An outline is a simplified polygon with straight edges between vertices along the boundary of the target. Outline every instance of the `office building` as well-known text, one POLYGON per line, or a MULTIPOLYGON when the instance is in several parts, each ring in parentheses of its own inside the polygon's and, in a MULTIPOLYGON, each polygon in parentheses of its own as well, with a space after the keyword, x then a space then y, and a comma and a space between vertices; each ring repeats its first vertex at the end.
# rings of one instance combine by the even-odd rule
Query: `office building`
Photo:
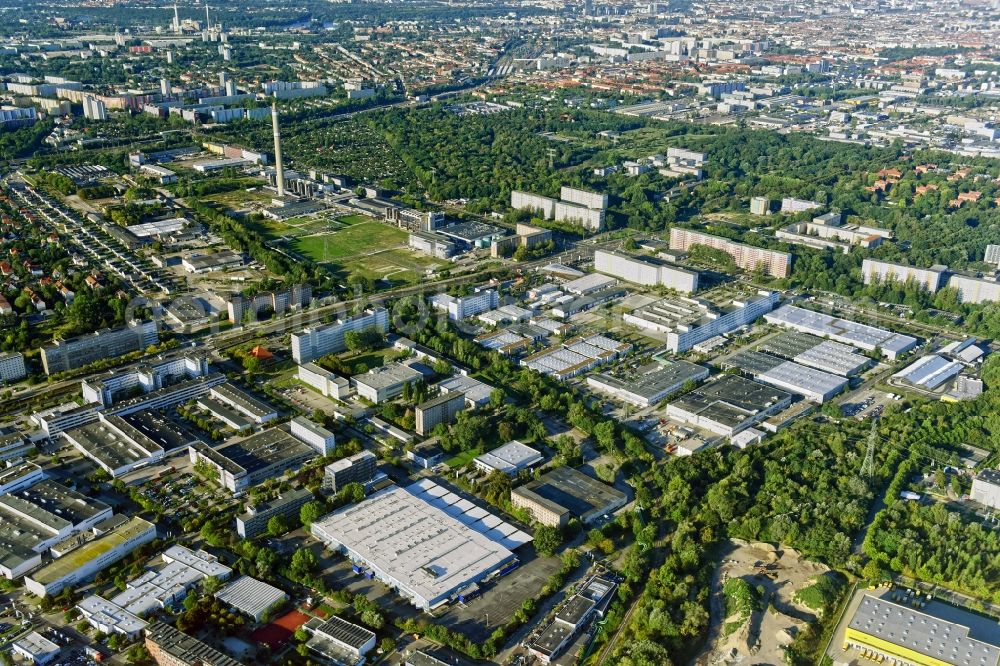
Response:
POLYGON ((516 440, 514 440, 482 454, 473 459, 473 465, 480 473, 488 475, 496 472, 500 472, 509 476, 516 476, 520 471, 529 469, 543 461, 544 457, 542 453, 516 440))
POLYGON ((790 393, 736 375, 721 375, 713 381, 706 383, 667 405, 667 416, 683 423, 726 437, 731 437, 790 406, 792 397, 790 393))
POLYGON ((334 433, 327 429, 302 416, 298 416, 290 420, 289 425, 291 434, 315 449, 319 455, 324 456, 332 454, 336 444, 334 433))
POLYGON ((105 329, 64 341, 55 341, 44 346, 40 349, 44 371, 50 375, 85 366, 97 361, 130 353, 143 351, 149 346, 158 344, 159 340, 155 320, 144 322, 133 322, 130 326, 114 329, 105 329))
POLYGON ((278 417, 278 412, 274 407, 258 399, 228 382, 210 388, 209 394, 213 399, 234 409, 258 425, 262 425, 278 417))
POLYGON ((18 352, 9 352, 5 353, 0 353, 0 383, 17 381, 26 377, 26 369, 23 355, 18 352))
POLYGON ((213 596, 220 601, 244 615, 249 617, 254 623, 260 623, 270 616, 288 601, 289 597, 287 593, 273 586, 249 576, 241 576, 217 591, 213 596))
POLYGON ((844 634, 843 650, 856 650, 874 661, 909 666, 997 666, 1000 661, 1000 634, 996 630, 996 622, 985 623, 975 614, 932 600, 918 610, 910 605, 896 602, 886 596, 868 592, 861 592, 862 596, 844 634))
POLYGON ((350 381, 327 370, 314 363, 305 363, 297 367, 297 379, 313 388, 323 395, 340 400, 345 400, 350 393, 350 381))
POLYGON ((688 252, 692 246, 699 245, 722 251, 730 256, 738 268, 750 272, 762 269, 770 276, 781 278, 787 277, 791 269, 792 257, 790 253, 766 249, 740 243, 724 238, 688 229, 673 227, 670 234, 670 249, 688 252))
POLYGON ((241 538, 252 539, 265 533, 270 519, 276 516, 286 520, 291 524, 298 524, 301 507, 314 499, 313 493, 305 489, 296 489, 284 492, 277 498, 252 506, 244 513, 237 516, 235 520, 237 532, 241 538))
POLYGON ((84 455, 98 464, 113 477, 117 478, 143 466, 155 463, 162 459, 165 452, 163 447, 119 416, 101 413, 96 421, 64 431, 61 436, 84 455))
POLYGON ((961 303, 976 304, 1000 301, 1000 283, 995 279, 989 279, 953 274, 948 281, 948 287, 957 290, 959 299, 961 303))
POLYGON ((772 324, 825 338, 871 352, 877 349, 889 360, 895 360, 915 347, 918 342, 915 338, 821 313, 790 305, 786 305, 764 316, 765 321, 772 324))
POLYGON ((326 466, 324 473, 323 489, 331 493, 335 493, 341 490, 347 483, 359 483, 365 486, 372 481, 378 473, 376 456, 369 451, 361 451, 361 452, 334 462, 326 466))
POLYGON ((294 437, 280 426, 214 448, 201 444, 190 447, 190 459, 192 463, 208 465, 218 476, 219 484, 237 495, 270 478, 279 477, 287 471, 296 471, 304 464, 317 456, 316 450, 294 437))
POLYGON ((461 392, 448 392, 426 401, 416 406, 415 411, 415 427, 417 434, 426 435, 439 424, 448 424, 454 421, 457 414, 466 408, 465 394, 461 392))
POLYGON ((346 349, 344 335, 350 331, 361 331, 372 329, 385 334, 389 328, 389 314, 386 309, 379 307, 367 310, 360 314, 325 325, 307 328, 291 336, 292 356, 296 363, 304 364, 329 354, 340 352, 346 349))
POLYGON ((682 360, 675 360, 651 363, 634 370, 628 369, 620 376, 602 373, 587 377, 588 386, 595 390, 608 394, 615 398, 640 407, 650 407, 683 388, 686 384, 703 381, 708 378, 710 372, 708 368, 682 360))
POLYGON ((974 479, 970 495, 970 499, 992 509, 1000 509, 1000 471, 990 469, 986 469, 979 472, 974 479))
POLYGON ((387 365, 374 368, 364 374, 354 376, 351 380, 359 397, 367 400, 375 404, 379 404, 402 394, 406 384, 412 384, 424 378, 421 372, 403 363, 392 363, 387 365))
POLYGON ((627 496, 622 492, 568 466, 561 466, 537 479, 511 490, 511 502, 513 506, 527 510, 538 523, 555 527, 563 527, 572 516, 586 524, 612 513, 626 504, 627 496))
MULTIPOLYGON (((496 574, 516 562, 515 554, 501 543, 524 544, 531 538, 515 529, 505 538, 500 528, 509 526, 501 520, 499 527, 489 528, 483 521, 493 516, 484 510, 482 519, 471 518, 469 525, 459 520, 468 514, 455 495, 457 513, 445 512, 451 493, 444 492, 438 497, 427 494, 419 482, 408 488, 391 486, 374 494, 362 502, 345 507, 313 523, 311 533, 331 549, 343 553, 362 571, 381 581, 422 610, 431 610, 449 602, 462 589, 496 574)), ((445 490, 429 481, 427 488, 445 490)), ((478 508, 466 501, 468 511, 478 508)))
POLYGON ((57 435, 65 430, 96 421, 102 408, 100 404, 93 404, 79 405, 74 402, 66 403, 32 414, 31 418, 48 437, 57 435))
POLYGON ((482 289, 465 296, 454 297, 444 293, 438 294, 431 298, 431 303, 436 309, 447 313, 450 320, 461 321, 496 308, 499 304, 499 293, 494 289, 482 289))
POLYGON ((96 378, 85 378, 81 383, 82 396, 86 402, 98 403, 106 407, 111 407, 123 394, 134 395, 137 390, 143 393, 150 393, 164 388, 179 381, 198 378, 209 374, 209 366, 207 357, 199 354, 189 354, 178 357, 135 365, 121 371, 111 372, 96 378))
POLYGON ((548 664, 560 656, 587 625, 591 618, 603 617, 614 596, 616 585, 609 580, 595 576, 586 582, 582 589, 576 594, 570 597, 559 609, 553 619, 527 646, 534 657, 542 664, 548 664))
POLYGON ((848 380, 844 377, 793 362, 764 352, 744 350, 724 360, 721 366, 725 369, 734 368, 758 381, 801 395, 807 400, 821 404, 842 392, 848 386, 848 380))
POLYGON ((73 587, 125 557, 140 545, 150 542, 156 538, 156 525, 139 518, 133 518, 101 535, 71 550, 49 564, 25 577, 25 587, 32 593, 40 597, 59 594, 65 587, 73 587))
POLYGON ((145 645, 151 656, 158 666, 243 666, 240 662, 218 651, 206 644, 162 622, 154 622, 145 629, 145 645))
POLYGON ((84 117, 89 120, 100 121, 106 121, 108 118, 106 105, 104 101, 92 96, 84 96, 82 102, 84 117))
POLYGON ((306 631, 311 634, 306 643, 308 650, 326 663, 347 666, 359 666, 365 662, 365 656, 376 646, 376 637, 374 633, 362 627, 346 621, 336 616, 331 616, 323 623, 311 623, 306 626, 306 631))
POLYGON ((468 407, 473 409, 486 405, 489 401, 494 388, 488 384, 467 375, 455 375, 439 383, 437 387, 443 394, 454 393, 462 393, 468 407))
POLYGON ((862 271, 865 284, 894 282, 901 284, 912 283, 932 293, 936 292, 942 285, 944 275, 947 270, 945 266, 935 266, 928 269, 921 269, 911 266, 865 258, 863 262, 862 271))
POLYGON ((594 264, 595 270, 635 284, 646 286, 662 286, 686 294, 697 291, 699 274, 695 271, 691 271, 664 264, 656 260, 642 259, 616 252, 597 250, 594 254, 594 264))
POLYGON ((623 315, 624 322, 644 330, 665 334, 667 348, 674 353, 682 353, 707 340, 751 324, 774 308, 779 303, 779 293, 766 291, 742 291, 723 288, 705 293, 700 298, 686 297, 669 297, 641 307, 623 315))

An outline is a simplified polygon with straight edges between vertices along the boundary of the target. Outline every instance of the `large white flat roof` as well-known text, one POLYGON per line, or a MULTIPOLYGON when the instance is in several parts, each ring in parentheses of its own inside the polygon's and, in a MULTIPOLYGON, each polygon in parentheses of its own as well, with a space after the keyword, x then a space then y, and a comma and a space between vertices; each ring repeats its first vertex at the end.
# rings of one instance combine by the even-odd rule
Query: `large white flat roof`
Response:
POLYGON ((879 348, 889 356, 894 357, 912 348, 916 343, 916 339, 910 336, 899 334, 894 332, 790 305, 786 305, 764 316, 766 322, 787 326, 850 344, 869 351, 879 348))
POLYGON ((362 502, 342 509, 314 523, 312 529, 314 535, 324 541, 343 546, 351 557, 376 570, 381 577, 391 579, 403 593, 413 597, 419 606, 433 607, 447 600, 450 595, 467 584, 480 580, 514 558, 514 554, 499 543, 474 530, 417 494, 395 485, 374 494, 362 502))

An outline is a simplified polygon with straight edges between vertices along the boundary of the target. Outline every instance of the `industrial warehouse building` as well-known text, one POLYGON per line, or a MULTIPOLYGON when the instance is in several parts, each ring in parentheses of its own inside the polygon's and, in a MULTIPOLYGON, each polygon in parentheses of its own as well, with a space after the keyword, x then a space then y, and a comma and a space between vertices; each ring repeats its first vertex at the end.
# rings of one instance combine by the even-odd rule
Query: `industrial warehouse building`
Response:
POLYGON ((857 375, 872 365, 875 361, 859 353, 854 347, 797 331, 787 331, 765 341, 758 350, 833 374, 848 377, 857 375))
POLYGON ((587 378, 588 384, 591 388, 608 394, 625 402, 641 407, 648 407, 657 403, 680 389, 689 382, 699 382, 707 378, 711 372, 706 368, 683 360, 650 363, 634 371, 629 370, 627 376, 620 377, 603 373, 593 375, 587 378))
POLYGON ((933 390, 960 373, 964 367, 962 363, 948 359, 936 354, 930 354, 919 358, 902 370, 892 375, 892 381, 906 384, 926 390, 933 390))
POLYGON ((871 593, 865 592, 844 634, 844 650, 854 649, 870 655, 873 661, 916 666, 941 666, 948 664, 963 666, 997 666, 1000 662, 1000 634, 996 630, 996 623, 934 600, 920 610, 871 593))
POLYGON ((323 662, 345 666, 359 666, 364 663, 366 654, 376 646, 376 637, 373 632, 335 616, 331 617, 322 623, 314 619, 304 627, 311 636, 306 644, 310 652, 318 656, 323 662))
POLYGON ((792 397, 788 392, 735 375, 723 375, 714 380, 686 394, 668 405, 666 411, 668 416, 683 423, 694 426, 725 437, 731 437, 790 406, 792 397))
POLYGON ((763 352, 751 351, 742 351, 730 357, 723 362, 723 369, 734 368, 759 381, 801 395, 809 401, 822 404, 844 390, 848 383, 846 378, 780 358, 763 352))
POLYGON ((357 565, 397 591, 417 608, 430 610, 446 603, 462 589, 496 574, 516 561, 515 555, 507 546, 514 548, 530 541, 529 537, 491 514, 430 481, 425 480, 406 488, 391 486, 376 493, 362 502, 341 509, 313 523, 311 533, 330 548, 342 552, 357 565))
POLYGON ((662 286, 683 293, 691 293, 697 291, 699 274, 695 271, 685 270, 650 259, 633 257, 622 253, 602 250, 597 250, 594 254, 594 268, 598 271, 621 279, 631 283, 646 286, 662 286))
POLYGON ((528 356, 521 360, 521 365, 552 376, 560 380, 568 379, 599 366, 611 362, 632 350, 632 344, 622 343, 602 335, 592 335, 585 338, 576 338, 567 341, 558 346, 550 347, 535 354, 528 356))
POLYGON ((158 461, 163 458, 165 452, 162 446, 148 437, 119 416, 100 414, 98 420, 63 432, 62 437, 84 455, 98 464, 112 476, 116 478, 138 468, 158 461))
POLYGON ((529 511, 534 519, 541 524, 557 527, 565 525, 572 516, 584 523, 588 523, 625 505, 627 497, 624 493, 573 468, 561 466, 541 477, 511 491, 511 501, 514 506, 529 511))
POLYGON ((840 342, 868 352, 879 349, 888 360, 895 360, 916 346, 917 340, 913 337, 843 319, 830 315, 790 305, 785 305, 763 317, 768 323, 840 342))
POLYGON ((689 350, 700 343, 752 323, 773 309, 779 302, 779 293, 766 291, 743 293, 725 288, 708 293, 699 298, 673 297, 660 300, 623 315, 624 322, 642 329, 665 334, 667 347, 673 353, 681 353, 689 350))
POLYGON ((214 596, 225 604, 250 617, 255 622, 260 622, 288 600, 288 595, 281 590, 264 582, 248 576, 241 576, 217 591, 214 596))

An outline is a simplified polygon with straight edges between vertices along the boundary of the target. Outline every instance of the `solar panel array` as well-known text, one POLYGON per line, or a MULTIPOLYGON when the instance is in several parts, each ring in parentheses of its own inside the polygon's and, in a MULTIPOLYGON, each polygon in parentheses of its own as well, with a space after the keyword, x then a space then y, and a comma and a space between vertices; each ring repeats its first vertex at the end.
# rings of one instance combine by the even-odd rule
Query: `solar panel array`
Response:
POLYGON ((514 550, 532 540, 531 536, 506 522, 493 514, 428 479, 423 479, 405 488, 407 491, 435 507, 440 509, 471 529, 510 550, 514 550))

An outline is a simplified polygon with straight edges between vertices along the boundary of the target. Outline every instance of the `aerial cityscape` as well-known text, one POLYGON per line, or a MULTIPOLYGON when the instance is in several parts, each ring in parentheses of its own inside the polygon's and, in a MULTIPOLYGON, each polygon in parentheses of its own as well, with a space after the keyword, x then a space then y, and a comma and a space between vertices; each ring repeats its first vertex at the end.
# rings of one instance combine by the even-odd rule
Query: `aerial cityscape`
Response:
POLYGON ((1000 0, 137 0, 0 0, 0 666, 253 666, 544 666, 1000 666, 1000 0))

